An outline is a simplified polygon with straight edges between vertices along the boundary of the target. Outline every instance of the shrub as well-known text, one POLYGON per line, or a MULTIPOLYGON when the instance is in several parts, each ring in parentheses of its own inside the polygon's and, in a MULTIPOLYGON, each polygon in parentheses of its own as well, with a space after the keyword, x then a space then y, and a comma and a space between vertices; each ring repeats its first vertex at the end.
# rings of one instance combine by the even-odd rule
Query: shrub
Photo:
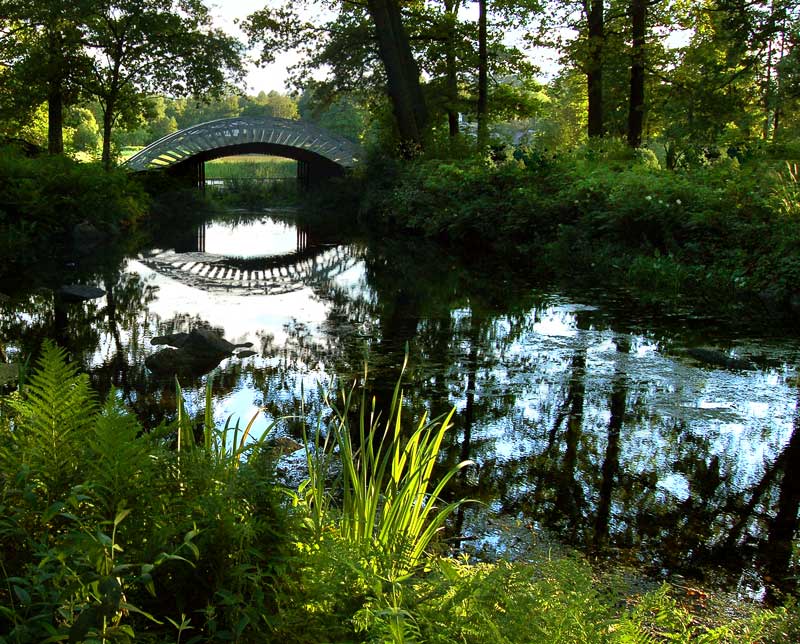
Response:
POLYGON ((13 147, 0 149, 0 256, 12 263, 32 262, 42 251, 42 246, 47 246, 47 254, 52 254, 52 249, 68 245, 74 225, 85 221, 112 233, 135 222, 145 214, 147 202, 145 192, 122 170, 107 172, 98 164, 80 164, 65 157, 50 156, 26 157, 13 147))
POLYGON ((274 610, 274 580, 283 573, 282 554, 288 531, 267 455, 256 452, 232 474, 228 465, 203 446, 177 453, 171 446, 172 427, 145 434, 133 415, 121 407, 113 391, 101 409, 88 386, 88 379, 66 363, 64 352, 47 343, 23 393, 10 402, 14 414, 4 417, 0 435, 0 495, 3 562, 0 601, 0 632, 7 633, 9 642, 78 641, 93 637, 114 641, 138 641, 142 633, 163 633, 170 619, 211 637, 233 639, 245 632, 263 635, 267 619, 274 610))

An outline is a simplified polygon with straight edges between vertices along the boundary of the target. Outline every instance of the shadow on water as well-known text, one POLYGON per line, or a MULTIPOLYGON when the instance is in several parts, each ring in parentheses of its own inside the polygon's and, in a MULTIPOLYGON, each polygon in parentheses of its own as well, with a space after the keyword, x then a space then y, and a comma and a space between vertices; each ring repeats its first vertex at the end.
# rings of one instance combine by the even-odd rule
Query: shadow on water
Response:
MULTIPOLYGON (((309 421, 324 411, 320 386, 336 389, 361 381, 384 416, 408 351, 408 365, 403 375, 406 419, 457 410, 443 449, 442 468, 468 458, 477 463, 464 471, 452 493, 480 499, 485 505, 461 508, 450 530, 453 543, 480 550, 505 548, 502 526, 520 525, 519 541, 552 538, 595 554, 632 561, 658 575, 676 573, 727 582, 752 595, 790 591, 796 578, 800 456, 800 420, 797 363, 800 347, 797 336, 756 323, 729 322, 673 310, 641 310, 619 289, 570 291, 499 266, 464 262, 422 241, 362 240, 328 223, 325 231, 298 223, 298 211, 236 212, 199 226, 179 225, 148 248, 82 278, 105 290, 101 298, 73 304, 61 302, 48 291, 21 289, 0 305, 0 330, 11 360, 33 353, 46 336, 57 338, 82 362, 102 395, 114 389, 148 427, 175 417, 174 378, 153 375, 144 364, 159 349, 151 339, 205 326, 233 343, 253 343, 253 355, 230 354, 213 371, 216 420, 221 423, 230 415, 246 419, 261 406, 263 421, 305 413, 309 421)), ((190 411, 201 410, 206 374, 181 379, 190 411)), ((283 433, 300 439, 299 421, 284 422, 283 433)))

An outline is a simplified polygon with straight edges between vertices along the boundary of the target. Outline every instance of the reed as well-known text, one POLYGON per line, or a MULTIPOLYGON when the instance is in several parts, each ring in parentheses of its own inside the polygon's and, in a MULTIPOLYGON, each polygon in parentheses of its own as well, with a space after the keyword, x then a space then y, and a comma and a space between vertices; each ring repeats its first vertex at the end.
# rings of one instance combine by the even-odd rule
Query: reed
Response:
POLYGON ((448 470, 437 479, 434 472, 444 434, 452 427, 453 410, 441 419, 429 419, 425 414, 407 436, 403 432, 403 394, 398 381, 385 421, 376 412, 374 398, 370 405, 362 388, 357 413, 353 415, 355 387, 342 393, 340 405, 326 397, 333 418, 323 440, 319 424, 312 439, 305 442, 310 475, 306 494, 311 493, 315 527, 334 523, 344 539, 359 547, 366 555, 374 555, 384 574, 395 580, 409 574, 418 566, 435 536, 447 519, 468 498, 445 503, 440 497, 448 482, 471 461, 463 461, 448 470), (338 481, 342 491, 341 511, 335 516, 331 511, 330 495, 324 492, 324 481, 334 461, 340 471, 338 481), (357 427, 350 426, 355 415, 357 427))

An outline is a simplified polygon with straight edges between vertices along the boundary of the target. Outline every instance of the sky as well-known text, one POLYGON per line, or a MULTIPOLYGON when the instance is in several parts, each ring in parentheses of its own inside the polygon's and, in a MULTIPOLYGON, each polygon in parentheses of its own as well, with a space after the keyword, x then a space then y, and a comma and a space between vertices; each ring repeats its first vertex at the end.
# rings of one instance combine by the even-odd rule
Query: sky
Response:
MULTIPOLYGON (((265 67, 259 67, 253 63, 248 65, 248 73, 246 79, 246 91, 250 94, 257 94, 262 90, 268 93, 273 90, 284 93, 289 90, 286 86, 287 68, 297 60, 297 56, 291 53, 283 53, 276 56, 276 62, 265 67)), ((209 0, 208 5, 217 25, 228 33, 239 38, 244 42, 248 41, 243 32, 236 25, 236 20, 242 20, 252 13, 272 3, 268 0, 209 0)), ((251 57, 255 57, 255 52, 251 52, 251 57)))
MULTIPOLYGON (((268 93, 273 90, 284 93, 289 89, 286 85, 288 67, 299 59, 295 53, 289 52, 277 54, 275 63, 260 68, 254 63, 249 63, 245 89, 248 94, 257 94, 262 90, 268 93)), ((244 18, 267 5, 276 5, 281 4, 280 0, 208 0, 208 5, 217 25, 224 30, 246 42, 246 38, 235 22, 244 18)), ((545 77, 550 76, 556 67, 552 59, 552 53, 542 51, 537 55, 535 60, 541 67, 545 77)), ((508 33, 508 42, 519 45, 519 39, 508 33)), ((465 13, 476 10, 476 6, 466 8, 465 13)), ((255 52, 251 52, 251 57, 255 57, 255 52)))

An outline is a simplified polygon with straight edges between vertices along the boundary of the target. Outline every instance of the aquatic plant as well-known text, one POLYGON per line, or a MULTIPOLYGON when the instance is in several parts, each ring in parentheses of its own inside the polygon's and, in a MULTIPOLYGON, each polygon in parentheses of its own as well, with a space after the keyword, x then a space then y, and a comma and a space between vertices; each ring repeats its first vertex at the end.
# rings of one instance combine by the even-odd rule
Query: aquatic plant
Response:
POLYGON ((445 503, 440 498, 448 482, 472 461, 464 461, 449 469, 436 480, 434 470, 445 433, 452 427, 453 410, 443 418, 430 420, 425 414, 410 432, 404 436, 403 395, 398 380, 385 419, 377 412, 375 399, 368 404, 366 393, 362 388, 357 411, 353 414, 355 387, 341 394, 340 404, 325 395, 325 402, 333 413, 327 434, 322 438, 319 423, 313 435, 305 440, 310 480, 299 490, 310 511, 317 536, 331 523, 346 541, 356 545, 367 555, 376 556, 383 573, 394 579, 407 575, 418 565, 430 544, 447 519, 467 498, 445 503), (341 508, 334 509, 324 485, 335 460, 342 492, 341 508))

